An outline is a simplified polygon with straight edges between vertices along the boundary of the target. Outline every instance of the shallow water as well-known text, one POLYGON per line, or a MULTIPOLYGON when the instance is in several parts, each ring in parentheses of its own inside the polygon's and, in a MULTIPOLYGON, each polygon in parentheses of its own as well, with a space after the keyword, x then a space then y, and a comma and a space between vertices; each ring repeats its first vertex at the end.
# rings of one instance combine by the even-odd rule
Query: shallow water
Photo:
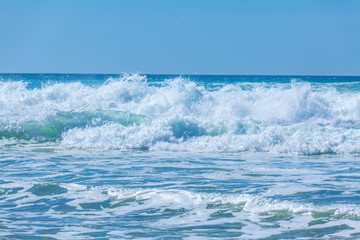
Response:
POLYGON ((308 157, 294 156, 276 156, 265 154, 211 153, 211 154, 141 151, 85 152, 74 150, 66 152, 46 147, 27 151, 1 151, 0 215, 2 216, 0 224, 2 230, 0 234, 5 239, 27 237, 31 239, 38 237, 51 237, 57 239, 83 239, 87 237, 107 239, 168 237, 195 238, 225 237, 230 238, 315 238, 346 237, 350 239, 360 235, 360 213, 359 198, 360 192, 359 157, 317 156, 308 157))
POLYGON ((191 76, 187 77, 126 75, 120 76, 13 75, 3 75, 0 84, 0 133, 0 239, 85 239, 168 238, 201 239, 217 238, 238 239, 353 239, 360 238, 360 172, 359 113, 360 93, 358 89, 359 79, 334 77, 294 79, 294 77, 248 77, 246 83, 243 76, 212 76, 207 83, 207 76, 191 76))

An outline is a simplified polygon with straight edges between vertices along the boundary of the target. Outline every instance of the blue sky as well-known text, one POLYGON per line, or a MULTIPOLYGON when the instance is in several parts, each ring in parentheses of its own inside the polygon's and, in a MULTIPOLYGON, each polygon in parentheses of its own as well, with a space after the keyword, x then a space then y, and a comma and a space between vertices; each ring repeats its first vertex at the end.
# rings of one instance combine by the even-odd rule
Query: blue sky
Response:
POLYGON ((0 72, 35 73, 120 73, 209 74, 334 75, 360 75, 360 0, 203 0, 130 0, 126 1, 116 0, 0 0, 0 72))

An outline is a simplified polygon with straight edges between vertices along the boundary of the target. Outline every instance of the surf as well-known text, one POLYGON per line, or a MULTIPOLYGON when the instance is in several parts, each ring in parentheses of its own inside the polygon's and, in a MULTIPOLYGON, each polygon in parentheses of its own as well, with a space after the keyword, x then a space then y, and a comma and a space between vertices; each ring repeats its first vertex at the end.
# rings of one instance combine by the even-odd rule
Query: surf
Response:
POLYGON ((61 82, 48 82, 36 87, 29 87, 29 83, 22 81, 0 81, 0 138, 5 139, 18 139, 35 141, 53 141, 66 148, 71 147, 96 150, 145 149, 157 151, 224 152, 263 152, 307 155, 330 153, 359 153, 360 93, 355 90, 360 82, 329 81, 325 84, 321 82, 307 82, 297 78, 287 82, 281 81, 239 81, 224 82, 204 79, 200 81, 190 77, 173 77, 159 81, 154 81, 143 75, 126 75, 111 78, 97 84, 90 84, 79 81, 61 82))

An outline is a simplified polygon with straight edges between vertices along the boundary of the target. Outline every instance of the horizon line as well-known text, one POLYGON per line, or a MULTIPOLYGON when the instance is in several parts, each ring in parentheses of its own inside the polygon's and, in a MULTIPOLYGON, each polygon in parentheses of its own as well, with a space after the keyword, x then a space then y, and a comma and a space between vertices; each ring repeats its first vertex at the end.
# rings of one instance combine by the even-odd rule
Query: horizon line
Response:
POLYGON ((146 75, 144 76, 151 75, 176 76, 209 76, 281 76, 285 77, 287 76, 291 77, 295 76, 304 77, 360 77, 360 75, 333 75, 311 74, 310 75, 304 74, 216 74, 188 73, 137 73, 129 73, 125 72, 119 73, 72 73, 50 72, 12 72, 14 73, 8 72, 1 72, 0 75, 7 74, 37 74, 52 75, 50 74, 57 75, 116 75, 133 74, 146 75))

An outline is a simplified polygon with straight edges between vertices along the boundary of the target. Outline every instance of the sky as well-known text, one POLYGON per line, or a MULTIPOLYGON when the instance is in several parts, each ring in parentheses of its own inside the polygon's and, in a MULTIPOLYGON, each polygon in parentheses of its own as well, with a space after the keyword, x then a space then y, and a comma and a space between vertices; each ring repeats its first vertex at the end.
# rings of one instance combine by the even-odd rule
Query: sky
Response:
POLYGON ((0 0, 0 73, 124 73, 157 74, 204 74, 259 75, 360 75, 360 0, 163 0, 0 0))

